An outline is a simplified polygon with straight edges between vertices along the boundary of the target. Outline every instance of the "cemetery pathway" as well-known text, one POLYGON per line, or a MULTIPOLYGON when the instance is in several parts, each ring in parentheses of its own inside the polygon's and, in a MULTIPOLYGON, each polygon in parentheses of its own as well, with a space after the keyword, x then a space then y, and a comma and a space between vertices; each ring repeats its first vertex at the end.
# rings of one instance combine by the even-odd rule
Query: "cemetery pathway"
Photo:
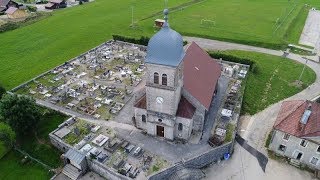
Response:
MULTIPOLYGON (((206 172, 206 179, 240 179, 253 180, 258 179, 262 180, 273 179, 292 180, 309 179, 313 179, 312 175, 306 171, 302 171, 290 165, 271 159, 270 158, 266 168, 266 172, 262 171, 256 158, 237 144, 236 144, 233 156, 230 160, 221 162, 220 164, 215 164, 205 170, 206 172)), ((265 147, 265 139, 271 130, 277 115, 280 109, 281 103, 286 100, 309 99, 309 100, 319 95, 320 91, 320 65, 312 61, 308 61, 307 65, 314 70, 317 76, 315 83, 314 83, 301 92, 284 100, 269 106, 264 110, 252 116, 245 119, 246 122, 242 121, 240 127, 241 131, 239 133, 247 142, 251 146, 266 155, 267 155, 267 151, 265 147)), ((283 56, 283 51, 268 49, 232 43, 191 37, 184 37, 184 39, 190 42, 194 41, 200 46, 205 49, 212 50, 238 50, 251 51, 269 54, 279 56, 283 56)), ((303 63, 306 61, 300 55, 290 54, 286 57, 290 60, 294 60, 303 63)))
POLYGON ((109 121, 97 119, 91 117, 87 115, 84 115, 66 108, 58 106, 48 102, 41 100, 37 99, 36 102, 38 104, 57 111, 68 115, 71 116, 75 116, 80 118, 88 122, 93 123, 97 125, 103 126, 107 126, 112 128, 116 128, 133 131, 133 130, 137 131, 137 129, 133 126, 128 124, 120 123, 113 121, 109 121))

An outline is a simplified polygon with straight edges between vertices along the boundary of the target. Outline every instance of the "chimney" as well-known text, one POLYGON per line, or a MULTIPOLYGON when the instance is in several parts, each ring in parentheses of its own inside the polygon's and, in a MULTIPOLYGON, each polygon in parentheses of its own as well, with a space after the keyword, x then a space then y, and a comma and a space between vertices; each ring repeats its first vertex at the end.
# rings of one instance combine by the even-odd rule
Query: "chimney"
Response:
POLYGON ((300 131, 304 131, 306 125, 309 119, 312 112, 312 105, 310 102, 307 107, 304 112, 304 113, 301 118, 300 121, 299 125, 300 131))

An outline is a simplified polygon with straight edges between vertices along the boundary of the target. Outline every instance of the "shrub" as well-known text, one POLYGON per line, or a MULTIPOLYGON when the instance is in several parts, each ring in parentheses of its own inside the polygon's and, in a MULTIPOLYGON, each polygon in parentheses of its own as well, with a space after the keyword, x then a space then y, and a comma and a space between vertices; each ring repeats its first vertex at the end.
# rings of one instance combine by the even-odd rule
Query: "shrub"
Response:
POLYGON ((30 6, 28 5, 26 6, 29 11, 32 12, 36 12, 37 11, 37 7, 33 6, 30 6))
POLYGON ((146 46, 148 44, 149 40, 149 38, 144 36, 141 36, 140 39, 136 39, 131 37, 127 37, 119 35, 113 35, 113 39, 115 40, 127 42, 137 44, 144 45, 146 46))
POLYGON ((219 52, 209 52, 209 55, 213 58, 217 59, 222 58, 222 60, 227 61, 243 64, 250 65, 250 69, 253 73, 257 73, 258 71, 257 67, 255 63, 256 62, 254 62, 249 59, 236 57, 236 56, 224 54, 219 52))

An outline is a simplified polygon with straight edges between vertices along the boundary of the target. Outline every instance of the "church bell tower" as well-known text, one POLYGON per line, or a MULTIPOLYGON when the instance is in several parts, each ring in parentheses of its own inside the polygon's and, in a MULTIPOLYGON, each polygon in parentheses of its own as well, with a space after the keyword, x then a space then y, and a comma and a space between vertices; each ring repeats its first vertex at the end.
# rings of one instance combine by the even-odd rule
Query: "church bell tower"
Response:
POLYGON ((183 40, 180 34, 170 28, 168 21, 168 10, 164 9, 165 21, 160 31, 153 36, 148 43, 146 61, 146 65, 147 69, 146 74, 146 92, 147 116, 148 122, 152 124, 152 128, 148 128, 148 133, 164 137, 168 139, 173 139, 175 119, 175 117, 181 96, 181 91, 183 84, 183 60, 185 53, 183 46, 183 40))

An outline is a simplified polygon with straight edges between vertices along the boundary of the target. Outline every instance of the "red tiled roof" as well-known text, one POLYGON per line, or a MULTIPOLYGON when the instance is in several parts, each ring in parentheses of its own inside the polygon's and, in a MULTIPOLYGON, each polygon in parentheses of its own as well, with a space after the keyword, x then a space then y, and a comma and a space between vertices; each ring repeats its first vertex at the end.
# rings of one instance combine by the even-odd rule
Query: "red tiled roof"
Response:
POLYGON ((134 108, 135 107, 142 109, 146 109, 146 95, 145 95, 137 101, 138 102, 134 104, 134 108))
POLYGON ((7 14, 12 14, 17 10, 19 9, 15 7, 10 7, 4 12, 7 14))
POLYGON ((7 4, 11 1, 9 0, 0 0, 0 6, 4 7, 8 5, 7 4))
POLYGON ((180 103, 179 101, 178 109, 176 115, 176 116, 190 119, 192 118, 196 109, 187 99, 182 96, 181 95, 180 103))
POLYGON ((314 102, 308 101, 298 100, 295 100, 291 101, 286 101, 282 103, 281 108, 274 125, 274 129, 279 130, 297 137, 309 137, 320 136, 320 104, 314 102), (307 122, 304 126, 304 128, 301 128, 301 124, 300 121, 306 109, 307 109, 310 103, 311 107, 311 114, 307 122))
POLYGON ((214 91, 221 73, 221 66, 213 59, 209 56, 207 52, 200 48, 196 43, 192 42, 192 43, 188 48, 185 55, 184 60, 184 71, 183 69, 184 77, 184 88, 204 106, 208 110, 210 106, 214 91))

